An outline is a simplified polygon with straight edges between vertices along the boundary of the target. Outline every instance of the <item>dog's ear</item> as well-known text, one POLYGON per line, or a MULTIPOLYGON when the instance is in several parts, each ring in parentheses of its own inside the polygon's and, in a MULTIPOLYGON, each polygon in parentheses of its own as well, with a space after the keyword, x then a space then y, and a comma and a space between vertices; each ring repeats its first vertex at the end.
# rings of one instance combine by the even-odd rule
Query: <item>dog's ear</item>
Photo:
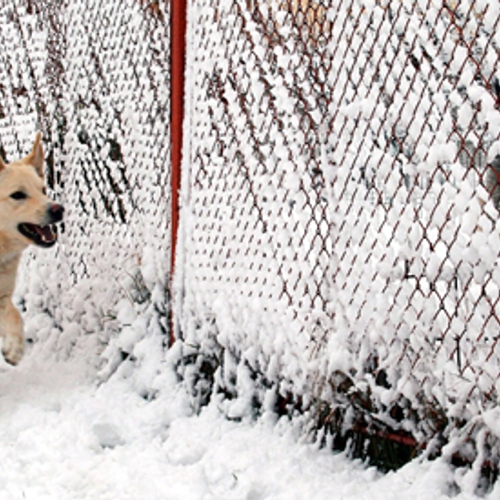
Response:
POLYGON ((37 132, 37 133, 33 147, 30 153, 27 158, 28 162, 33 166, 40 177, 43 178, 44 176, 44 152, 43 147, 41 143, 41 136, 42 138, 41 132, 37 132))

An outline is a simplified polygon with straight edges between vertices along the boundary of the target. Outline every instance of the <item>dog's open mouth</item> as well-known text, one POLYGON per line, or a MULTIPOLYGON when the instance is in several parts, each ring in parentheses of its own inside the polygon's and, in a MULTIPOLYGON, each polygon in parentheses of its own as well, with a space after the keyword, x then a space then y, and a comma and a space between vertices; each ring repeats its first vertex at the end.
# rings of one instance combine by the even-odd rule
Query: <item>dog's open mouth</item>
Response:
POLYGON ((51 247, 56 243, 57 239, 57 234, 56 227, 53 225, 41 226, 33 224, 27 223, 23 223, 18 225, 18 229, 21 234, 32 241, 37 245, 43 247, 51 247))

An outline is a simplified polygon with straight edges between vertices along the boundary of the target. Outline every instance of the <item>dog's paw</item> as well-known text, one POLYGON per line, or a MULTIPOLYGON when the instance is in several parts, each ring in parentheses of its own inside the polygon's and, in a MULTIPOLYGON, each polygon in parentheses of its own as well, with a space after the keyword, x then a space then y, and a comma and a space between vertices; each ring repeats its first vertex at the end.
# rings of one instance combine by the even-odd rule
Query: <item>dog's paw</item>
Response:
POLYGON ((10 335, 3 339, 2 353, 7 363, 13 365, 17 365, 21 359, 23 355, 24 351, 24 339, 21 337, 10 335))

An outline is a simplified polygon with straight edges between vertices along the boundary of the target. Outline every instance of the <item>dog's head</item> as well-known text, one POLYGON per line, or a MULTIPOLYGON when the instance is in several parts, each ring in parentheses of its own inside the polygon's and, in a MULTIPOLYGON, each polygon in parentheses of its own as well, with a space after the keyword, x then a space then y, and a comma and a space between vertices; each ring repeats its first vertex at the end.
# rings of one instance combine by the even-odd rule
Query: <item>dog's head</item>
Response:
POLYGON ((14 248, 23 248, 32 243, 42 247, 50 247, 54 245, 57 239, 57 234, 52 225, 62 220, 64 211, 63 206, 54 202, 46 196, 43 170, 44 164, 44 154, 41 142, 41 134, 38 133, 31 151, 27 156, 10 164, 5 164, 0 158, 0 233, 14 248))

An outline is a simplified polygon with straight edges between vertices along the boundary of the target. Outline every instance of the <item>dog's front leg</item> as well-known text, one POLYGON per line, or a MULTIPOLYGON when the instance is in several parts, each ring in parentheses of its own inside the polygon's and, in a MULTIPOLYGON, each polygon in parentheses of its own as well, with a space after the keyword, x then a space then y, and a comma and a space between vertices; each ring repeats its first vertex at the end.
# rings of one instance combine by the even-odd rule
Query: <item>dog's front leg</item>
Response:
POLYGON ((6 361, 14 366, 19 362, 23 355, 25 342, 24 340, 22 319, 19 312, 14 306, 10 298, 5 298, 0 301, 0 336, 3 338, 2 353, 6 361))

